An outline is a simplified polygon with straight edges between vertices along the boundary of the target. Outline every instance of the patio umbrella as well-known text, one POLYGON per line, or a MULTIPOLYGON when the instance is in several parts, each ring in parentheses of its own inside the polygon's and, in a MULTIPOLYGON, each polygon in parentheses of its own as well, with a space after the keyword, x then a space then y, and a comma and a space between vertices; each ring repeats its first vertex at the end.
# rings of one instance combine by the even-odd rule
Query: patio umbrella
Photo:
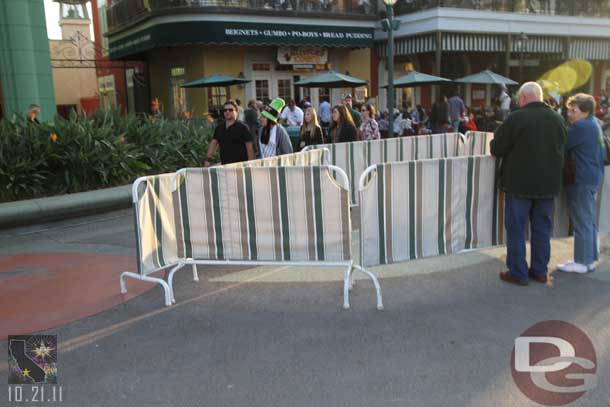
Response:
POLYGON ((519 83, 509 78, 500 75, 493 72, 489 70, 484 70, 484 71, 461 78, 453 80, 458 83, 475 84, 485 84, 508 85, 516 85, 519 83))
POLYGON ((186 88, 209 87, 222 87, 243 84, 251 81, 248 79, 228 76, 215 74, 194 81, 183 84, 181 87, 186 88))
POLYGON ((338 88, 367 85, 367 81, 333 71, 329 71, 294 83, 295 86, 298 86, 310 88, 314 87, 327 88, 338 88))
MULTIPOLYGON (((441 77, 426 74, 415 71, 411 71, 410 73, 406 75, 394 80, 394 87, 397 88, 415 87, 425 85, 431 85, 438 84, 451 83, 452 81, 448 79, 441 77)), ((383 88, 387 88, 388 85, 384 85, 383 88)))

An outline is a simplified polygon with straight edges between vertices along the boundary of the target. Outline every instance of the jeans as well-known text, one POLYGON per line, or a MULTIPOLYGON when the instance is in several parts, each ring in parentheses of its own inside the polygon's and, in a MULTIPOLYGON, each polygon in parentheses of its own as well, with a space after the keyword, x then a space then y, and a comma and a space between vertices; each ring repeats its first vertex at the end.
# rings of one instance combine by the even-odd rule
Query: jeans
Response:
POLYGON ((530 243, 531 247, 531 271, 536 275, 546 275, 550 256, 550 237, 552 226, 552 215, 554 203, 554 199, 535 199, 521 198, 507 194, 505 194, 505 224, 507 239, 507 254, 506 265, 512 276, 517 279, 523 281, 528 281, 528 267, 526 259, 526 250, 525 239, 527 222, 530 221, 531 235, 530 243))
POLYGON ((567 187, 568 200, 570 212, 570 217, 574 230, 574 261, 584 265, 589 265, 598 259, 597 235, 598 235, 596 220, 596 194, 598 187, 578 184, 574 184, 567 187))

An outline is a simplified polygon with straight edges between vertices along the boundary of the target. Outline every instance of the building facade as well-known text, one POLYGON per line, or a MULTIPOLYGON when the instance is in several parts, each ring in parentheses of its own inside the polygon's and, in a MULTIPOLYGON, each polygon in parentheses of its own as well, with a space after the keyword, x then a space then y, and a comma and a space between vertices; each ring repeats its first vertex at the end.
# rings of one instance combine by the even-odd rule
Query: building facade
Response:
MULTIPOLYGON (((520 82, 550 78, 562 82, 562 92, 584 91, 597 95, 610 91, 610 0, 399 0, 394 9, 400 24, 395 34, 395 51, 394 67, 395 77, 400 77, 412 69, 453 79, 475 73, 487 68, 520 82)), ((397 91, 399 105, 420 104, 430 106, 437 93, 451 93, 454 89, 427 86, 419 89, 397 91)), ((498 89, 483 85, 466 85, 459 90, 468 105, 477 106, 489 105, 498 89)), ((387 83, 386 63, 387 35, 379 26, 375 33, 379 83, 387 83)), ((386 91, 380 90, 380 103, 384 105, 386 91)))
POLYGON ((299 100, 308 96, 316 107, 322 95, 330 96, 331 103, 337 103, 342 92, 349 91, 362 101, 371 95, 371 88, 353 89, 306 89, 293 86, 296 81, 330 69, 368 80, 377 65, 372 63, 373 32, 378 19, 377 4, 364 0, 160 0, 113 0, 107 11, 108 36, 110 57, 115 60, 130 58, 145 60, 150 72, 151 97, 160 99, 162 110, 168 115, 179 115, 187 111, 194 117, 199 117, 220 104, 227 98, 240 99, 243 105, 252 98, 267 101, 276 97, 299 100), (226 88, 184 89, 180 85, 213 74, 221 74, 252 79, 248 84, 226 88))

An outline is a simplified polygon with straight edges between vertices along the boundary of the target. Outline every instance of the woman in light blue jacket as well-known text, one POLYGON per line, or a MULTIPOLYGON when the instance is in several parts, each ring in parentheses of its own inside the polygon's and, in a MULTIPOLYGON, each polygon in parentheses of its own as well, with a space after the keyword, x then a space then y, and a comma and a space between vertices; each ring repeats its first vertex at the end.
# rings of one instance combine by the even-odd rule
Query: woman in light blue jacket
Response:
POLYGON ((567 102, 568 112, 568 118, 571 123, 568 133, 566 151, 568 158, 566 165, 572 160, 575 171, 575 177, 567 188, 571 222, 574 228, 574 260, 557 266, 558 270, 565 272, 586 273, 595 269, 595 263, 598 259, 598 235, 596 219, 596 194, 602 181, 604 170, 604 150, 603 133, 594 115, 595 109, 595 100, 591 95, 580 93, 571 97, 567 102))

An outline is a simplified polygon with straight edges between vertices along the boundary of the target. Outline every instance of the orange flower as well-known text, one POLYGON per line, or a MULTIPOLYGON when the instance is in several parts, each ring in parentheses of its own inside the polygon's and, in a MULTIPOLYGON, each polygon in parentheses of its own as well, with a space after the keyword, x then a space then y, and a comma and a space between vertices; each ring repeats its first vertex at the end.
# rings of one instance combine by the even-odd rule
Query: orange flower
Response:
POLYGON ((154 122, 155 120, 155 116, 153 115, 149 115, 148 117, 150 121, 154 122))
POLYGON ((151 108, 154 113, 156 113, 160 111, 160 102, 158 98, 154 98, 151 105, 151 108))
POLYGON ((51 133, 50 135, 50 139, 54 142, 56 142, 58 138, 57 134, 55 133, 51 133))
POLYGON ((184 115, 185 119, 190 119, 191 117, 191 113, 187 111, 183 113, 185 114, 184 115))

